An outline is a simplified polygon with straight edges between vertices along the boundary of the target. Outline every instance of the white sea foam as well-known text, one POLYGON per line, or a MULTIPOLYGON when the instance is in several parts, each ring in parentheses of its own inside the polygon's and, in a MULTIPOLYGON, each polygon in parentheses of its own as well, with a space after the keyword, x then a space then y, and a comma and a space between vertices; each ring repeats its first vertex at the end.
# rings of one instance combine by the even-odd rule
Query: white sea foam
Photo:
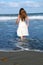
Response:
POLYGON ((43 20, 43 16, 31 16, 28 18, 33 19, 39 19, 43 20))
MULTIPOLYGON (((0 20, 10 20, 17 19, 17 16, 0 16, 0 20)), ((38 19, 41 20, 39 19, 43 20, 43 16, 29 16, 29 19, 38 19)))
POLYGON ((19 48, 21 48, 20 51, 25 51, 23 50, 28 51, 40 52, 43 52, 43 50, 35 49, 33 49, 25 48, 17 44, 15 45, 19 48))
POLYGON ((1 52, 16 52, 25 51, 29 51, 38 52, 42 52, 43 54, 43 50, 41 50, 31 49, 27 48, 29 49, 25 48, 22 48, 18 50, 15 50, 11 49, 13 50, 9 49, 11 50, 7 49, 8 50, 4 49, 0 49, 1 52))
POLYGON ((0 20, 8 20, 17 19, 17 17, 6 16, 2 16, 1 18, 0 16, 0 20))

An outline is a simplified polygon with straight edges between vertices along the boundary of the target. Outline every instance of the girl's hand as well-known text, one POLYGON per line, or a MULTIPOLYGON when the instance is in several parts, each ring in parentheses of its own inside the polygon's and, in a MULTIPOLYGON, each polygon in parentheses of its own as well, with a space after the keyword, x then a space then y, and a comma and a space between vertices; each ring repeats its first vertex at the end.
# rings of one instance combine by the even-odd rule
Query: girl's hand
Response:
POLYGON ((18 17, 16 21, 17 25, 19 23, 20 19, 20 15, 18 15, 18 17))

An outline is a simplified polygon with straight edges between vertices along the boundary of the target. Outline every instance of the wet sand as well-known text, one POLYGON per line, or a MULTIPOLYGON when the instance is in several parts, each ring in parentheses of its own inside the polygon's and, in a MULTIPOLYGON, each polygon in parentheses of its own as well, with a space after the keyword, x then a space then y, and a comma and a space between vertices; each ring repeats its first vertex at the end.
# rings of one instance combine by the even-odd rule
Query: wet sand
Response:
POLYGON ((43 52, 38 52, 30 51, 26 51, 14 52, 8 52, 0 51, 0 65, 43 65, 43 52))

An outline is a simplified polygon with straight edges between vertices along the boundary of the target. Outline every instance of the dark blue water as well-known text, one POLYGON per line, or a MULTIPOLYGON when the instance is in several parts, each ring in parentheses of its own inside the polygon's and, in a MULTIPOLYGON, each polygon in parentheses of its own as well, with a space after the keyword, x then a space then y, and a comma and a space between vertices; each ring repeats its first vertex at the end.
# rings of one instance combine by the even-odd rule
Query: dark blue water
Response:
MULTIPOLYGON (((14 49, 15 50, 20 48, 17 48, 15 44, 17 43, 16 37, 17 38, 18 38, 16 32, 18 25, 16 24, 16 20, 8 20, 4 21, 0 21, 0 49, 4 50, 3 49, 9 50, 10 48, 11 50, 14 49), (14 41, 14 42, 13 43, 13 41, 14 41)), ((29 50, 30 49, 32 49, 43 50, 43 20, 30 20, 29 27, 28 26, 29 34, 28 39, 34 39, 32 40, 31 40, 27 42, 29 50)))

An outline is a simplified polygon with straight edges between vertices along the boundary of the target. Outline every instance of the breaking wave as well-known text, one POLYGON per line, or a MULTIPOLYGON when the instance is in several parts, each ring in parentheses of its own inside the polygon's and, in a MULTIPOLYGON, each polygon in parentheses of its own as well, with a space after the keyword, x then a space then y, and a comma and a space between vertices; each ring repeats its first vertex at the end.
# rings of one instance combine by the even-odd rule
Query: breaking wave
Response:
MULTIPOLYGON (((0 16, 0 20, 10 20, 17 19, 17 16, 0 16)), ((41 20, 39 19, 43 20, 43 16, 29 16, 29 19, 38 19, 41 20)))

